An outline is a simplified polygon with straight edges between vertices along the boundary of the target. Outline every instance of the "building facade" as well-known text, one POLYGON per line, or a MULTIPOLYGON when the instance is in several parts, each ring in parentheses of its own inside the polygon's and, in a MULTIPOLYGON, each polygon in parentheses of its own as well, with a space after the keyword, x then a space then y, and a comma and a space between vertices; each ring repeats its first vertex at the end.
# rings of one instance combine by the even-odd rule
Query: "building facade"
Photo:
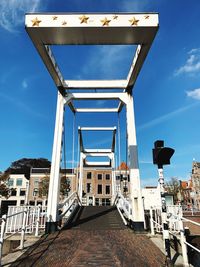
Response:
POLYGON ((24 205, 27 203, 28 199, 28 195, 29 181, 25 176, 24 174, 17 174, 14 173, 10 174, 8 179, 6 183, 7 183, 7 185, 10 189, 8 198, 2 197, 0 199, 1 214, 3 214, 7 213, 8 207, 9 206, 19 206, 24 205))
POLYGON ((112 170, 108 168, 96 168, 92 167, 94 168, 84 168, 83 173, 83 198, 82 200, 84 205, 102 206, 111 205, 112 189, 112 170))
MULTIPOLYGON (((33 206, 38 205, 46 206, 47 205, 48 193, 49 184, 50 170, 49 168, 33 168, 31 169, 30 178, 30 184, 29 188, 28 201, 29 205, 33 206), (42 191, 41 187, 43 187, 42 191)), ((69 195, 73 192, 76 191, 77 186, 76 181, 76 175, 72 169, 63 169, 61 170, 61 174, 62 180, 64 177, 64 182, 67 186, 66 185, 65 195, 61 194, 60 199, 61 200, 69 195)))
POLYGON ((200 209, 200 162, 195 162, 194 160, 192 166, 191 183, 191 187, 192 189, 190 194, 191 194, 192 201, 195 208, 200 209))

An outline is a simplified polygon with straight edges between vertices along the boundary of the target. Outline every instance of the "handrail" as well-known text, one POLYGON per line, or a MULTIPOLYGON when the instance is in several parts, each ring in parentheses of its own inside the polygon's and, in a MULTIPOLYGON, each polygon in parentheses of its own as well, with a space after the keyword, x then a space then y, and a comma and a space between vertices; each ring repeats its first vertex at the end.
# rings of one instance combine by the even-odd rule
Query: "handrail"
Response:
POLYGON ((183 217, 180 219, 194 224, 196 224, 194 225, 200 226, 200 223, 198 223, 189 219, 187 219, 183 217))
POLYGON ((59 216, 60 221, 66 214, 69 210, 70 211, 72 212, 78 204, 81 205, 81 202, 79 197, 76 191, 74 191, 71 195, 64 200, 64 202, 59 204, 58 207, 60 209, 64 209, 60 215, 59 216), (71 211, 72 206, 73 208, 71 211))
POLYGON ((126 216, 123 215, 123 217, 126 217, 129 221, 132 214, 132 211, 131 206, 127 199, 125 199, 123 195, 119 192, 118 192, 116 196, 116 198, 114 202, 115 203, 117 204, 115 204, 120 210, 121 208, 126 216))

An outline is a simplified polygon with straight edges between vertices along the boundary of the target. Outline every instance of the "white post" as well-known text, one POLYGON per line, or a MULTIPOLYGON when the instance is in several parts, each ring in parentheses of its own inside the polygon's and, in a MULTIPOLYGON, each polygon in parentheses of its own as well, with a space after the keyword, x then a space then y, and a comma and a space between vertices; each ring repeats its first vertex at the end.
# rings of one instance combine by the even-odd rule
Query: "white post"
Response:
POLYGON ((129 165, 130 185, 130 196, 132 203, 132 225, 134 229, 139 231, 144 230, 144 213, 142 197, 140 182, 139 166, 138 159, 137 143, 136 138, 136 131, 134 114, 133 97, 129 94, 127 94, 126 101, 126 108, 127 128, 128 150, 129 165))
POLYGON ((7 214, 3 215, 1 219, 2 221, 1 225, 1 229, 0 244, 0 265, 1 267, 1 263, 3 251, 3 247, 4 237, 6 226, 7 219, 7 215, 5 215, 7 214))
POLYGON ((186 242, 185 232, 182 219, 182 209, 179 209, 179 221, 180 237, 181 247, 182 251, 183 263, 185 267, 189 266, 188 257, 187 250, 187 246, 185 242, 186 242))
POLYGON ((82 200, 83 184, 83 165, 84 155, 81 151, 80 153, 80 168, 79 177, 78 192, 79 198, 82 204, 82 200))
POLYGON ((55 231, 57 230, 58 216, 58 212, 57 208, 59 200, 60 180, 60 167, 62 144, 63 123, 64 113, 65 98, 58 92, 57 101, 56 119, 55 126, 54 138, 51 168, 50 179, 48 197, 47 216, 46 231, 46 233, 50 233, 55 231))
POLYGON ((35 232, 35 236, 38 236, 39 234, 39 229, 40 217, 41 209, 41 205, 38 205, 37 214, 36 227, 35 232))
POLYGON ((150 210, 150 222, 151 234, 154 235, 155 235, 154 227, 153 216, 153 211, 151 207, 150 210))
POLYGON ((29 187, 29 181, 27 181, 26 184, 26 188, 25 201, 25 205, 28 205, 28 201, 29 187))
POLYGON ((115 170, 115 162, 114 153, 112 153, 111 161, 112 169, 112 201, 111 201, 113 206, 114 202, 116 194, 116 185, 115 170))
POLYGON ((28 208, 26 206, 24 210, 23 220, 22 227, 21 236, 20 245, 20 249, 23 249, 24 247, 25 232, 26 230, 26 224, 28 212, 28 208))

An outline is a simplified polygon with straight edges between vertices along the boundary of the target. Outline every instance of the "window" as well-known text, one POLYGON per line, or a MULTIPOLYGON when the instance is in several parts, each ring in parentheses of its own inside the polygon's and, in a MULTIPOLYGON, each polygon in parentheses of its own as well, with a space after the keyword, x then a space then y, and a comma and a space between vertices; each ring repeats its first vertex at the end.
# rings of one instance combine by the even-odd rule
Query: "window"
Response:
POLYGON ((97 174, 98 180, 102 180, 102 174, 98 174, 98 176, 97 174))
POLYGON ((12 187, 14 184, 14 179, 10 178, 9 178, 8 182, 8 186, 12 187))
POLYGON ((25 190, 20 190, 20 196, 25 196, 26 192, 25 190))
POLYGON ((11 192, 11 196, 16 196, 17 192, 15 189, 12 189, 11 192))
POLYGON ((87 183, 87 193, 90 193, 91 191, 91 183, 87 183))
POLYGON ((110 185, 106 185, 106 194, 110 194, 110 185))
POLYGON ((30 201, 29 204, 31 206, 35 206, 35 201, 30 201))
POLYGON ((98 194, 102 194, 102 185, 99 184, 97 188, 97 192, 98 194))
POLYGON ((91 172, 87 172, 87 179, 91 179, 92 177, 92 173, 91 172))
POLYGON ((110 174, 106 174, 106 180, 110 180, 110 174))
POLYGON ((39 191, 38 188, 34 188, 33 192, 33 196, 38 196, 39 191))
POLYGON ((16 184, 16 186, 22 186, 22 179, 17 179, 16 184))
POLYGON ((34 181, 34 187, 39 187, 39 178, 35 178, 34 181))
POLYGON ((20 203, 20 205, 24 205, 24 200, 21 200, 20 203))

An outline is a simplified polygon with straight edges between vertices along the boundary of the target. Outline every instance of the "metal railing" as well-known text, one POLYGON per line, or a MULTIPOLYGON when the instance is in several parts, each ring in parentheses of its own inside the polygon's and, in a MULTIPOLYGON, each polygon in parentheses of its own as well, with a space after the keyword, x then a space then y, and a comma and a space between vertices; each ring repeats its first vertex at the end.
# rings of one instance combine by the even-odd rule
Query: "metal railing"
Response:
POLYGON ((60 220, 64 219, 65 221, 66 222, 71 215, 76 209, 77 207, 82 205, 78 195, 76 191, 75 191, 61 203, 58 206, 58 210, 60 211, 59 218, 60 220))
POLYGON ((132 214, 132 210, 131 205, 127 199, 119 192, 118 192, 114 201, 114 203, 116 206, 126 226, 127 224, 127 220, 129 221, 131 218, 132 214))
POLYGON ((23 206, 19 207, 13 206, 14 207, 9 207, 8 214, 3 215, 1 219, 1 223, 0 244, 0 265, 1 267, 1 262, 3 251, 3 245, 5 240, 16 234, 21 234, 20 237, 20 244, 19 248, 22 250, 24 247, 25 234, 29 233, 33 233, 34 230, 35 232, 35 236, 39 236, 39 229, 44 227, 46 220, 46 207, 41 207, 40 205, 36 207, 30 206, 23 206))
MULTIPOLYGON (((180 242, 182 251, 183 262, 184 266, 189 266, 188 259, 187 246, 190 247, 197 252, 200 253, 200 250, 188 242, 186 240, 185 234, 185 230, 183 222, 188 222, 198 226, 200 226, 200 223, 198 223, 192 220, 183 217, 183 213, 182 208, 180 205, 170 205, 172 206, 167 206, 167 219, 169 230, 169 234, 176 237, 176 239, 179 234, 180 238, 180 242)), ((155 236, 155 232, 159 233, 163 232, 162 225, 161 207, 155 207, 150 209, 150 222, 151 234, 155 236)))

